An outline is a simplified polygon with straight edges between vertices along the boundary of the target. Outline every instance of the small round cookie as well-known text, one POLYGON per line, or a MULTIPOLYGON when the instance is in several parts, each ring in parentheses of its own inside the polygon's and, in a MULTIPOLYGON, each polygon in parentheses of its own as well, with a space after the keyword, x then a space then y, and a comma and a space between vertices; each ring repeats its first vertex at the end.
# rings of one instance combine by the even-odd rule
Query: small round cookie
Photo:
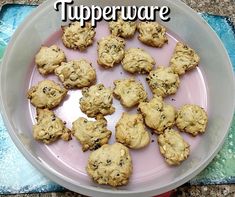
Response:
POLYGON ((120 13, 119 12, 117 21, 113 21, 109 22, 109 29, 112 35, 117 36, 124 38, 132 38, 134 35, 137 27, 136 22, 132 21, 124 21, 122 18, 120 13))
POLYGON ((115 80, 114 83, 115 87, 114 88, 114 95, 115 95, 117 99, 119 99, 122 105, 126 107, 133 107, 137 105, 141 102, 146 100, 147 98, 147 93, 146 93, 142 84, 134 79, 135 78, 127 78, 129 79, 115 80))
POLYGON ((105 68, 111 68, 116 64, 120 63, 124 56, 124 51, 125 43, 124 39, 121 38, 116 36, 110 35, 106 37, 105 37, 98 41, 98 64, 104 67, 105 68))
POLYGON ((71 131, 67 128, 65 126, 66 123, 56 116, 53 111, 46 109, 41 109, 37 108, 37 115, 36 119, 37 121, 36 125, 33 126, 33 135, 35 139, 42 142, 46 144, 49 144, 55 141, 60 138, 66 141, 70 140, 71 138, 71 131))
POLYGON ((63 26, 62 29, 63 32, 62 39, 64 46, 71 49, 83 51, 87 49, 87 47, 93 44, 93 41, 96 33, 94 29, 91 24, 92 23, 86 22, 84 27, 82 27, 80 26, 80 22, 74 22, 72 23, 71 23, 67 26, 63 26))
POLYGON ((104 119, 102 115, 98 115, 96 121, 89 121, 85 118, 82 117, 77 119, 77 120, 72 123, 72 132, 73 134, 80 143, 82 146, 82 150, 84 151, 91 150, 95 150, 101 147, 102 145, 107 144, 112 133, 111 131, 107 129, 107 122, 105 118, 104 119))
POLYGON ((150 87, 150 88, 155 95, 165 97, 169 95, 174 94, 177 92, 179 86, 180 80, 178 74, 175 74, 173 71, 172 67, 158 67, 157 69, 150 72, 146 79, 150 87))
POLYGON ((80 59, 82 60, 74 60, 67 63, 62 63, 55 71, 55 73, 59 78, 62 82, 64 86, 68 89, 76 88, 80 88, 87 87, 93 84, 96 80, 96 72, 94 68, 92 67, 91 63, 84 59, 80 59))
POLYGON ((67 90, 58 84, 53 81, 49 80, 44 80, 40 82, 37 85, 30 88, 27 93, 27 97, 35 107, 40 108, 46 108, 50 109, 54 108, 60 104, 63 99, 67 94, 67 90))
POLYGON ((180 75, 184 74, 186 71, 194 69, 199 64, 200 58, 194 50, 186 45, 182 43, 178 42, 176 45, 173 56, 172 57, 170 61, 170 66, 173 68, 174 72, 180 75))
POLYGON ((190 150, 190 146, 182 137, 178 132, 172 129, 166 129, 163 134, 159 135, 157 138, 159 146, 160 151, 161 153, 164 157, 166 161, 169 165, 178 165, 182 162, 188 158, 190 150))
POLYGON ((138 149, 142 148, 146 146, 150 143, 150 137, 148 132, 146 131, 143 118, 141 114, 129 114, 124 112, 122 115, 121 119, 118 122, 115 128, 116 128, 116 132, 115 137, 116 135, 116 141, 123 144, 128 147, 134 149, 138 149))
POLYGON ((175 123, 176 113, 176 111, 174 107, 165 103, 164 102, 162 98, 163 97, 154 96, 154 98, 148 102, 141 102, 138 107, 138 109, 142 114, 144 118, 146 125, 154 130, 155 133, 159 134, 163 133, 165 129, 173 127, 175 123))
POLYGON ((186 104, 179 109, 177 114, 176 125, 180 131, 186 132, 189 133, 194 136, 204 133, 207 125, 208 119, 208 118, 207 114, 205 110, 199 106, 190 104, 186 104))
POLYGON ((165 27, 156 22, 140 22, 138 25, 138 30, 140 34, 139 33, 138 39, 143 43, 150 46, 159 48, 163 47, 164 44, 168 43, 168 39, 166 35, 166 31, 165 27))
POLYGON ((142 49, 138 48, 129 48, 129 49, 125 51, 125 55, 122 61, 123 69, 133 74, 136 73, 145 74, 150 72, 153 68, 156 62, 155 61, 147 52, 142 49))
POLYGON ((54 72, 55 69, 60 66, 61 63, 66 61, 66 57, 64 52, 57 46, 55 45, 49 46, 51 47, 42 46, 39 51, 36 55, 35 58, 35 62, 37 66, 39 73, 43 75, 46 75, 54 72))
POLYGON ((100 148, 92 152, 89 157, 88 162, 86 169, 88 173, 94 181, 100 184, 110 185, 114 187, 119 186, 125 185, 127 184, 132 173, 132 161, 128 148, 123 145, 119 143, 115 143, 111 145, 107 144, 104 145, 100 148))
POLYGON ((104 115, 109 115, 113 113, 114 113, 115 109, 112 105, 113 100, 113 96, 112 95, 113 91, 109 88, 105 88, 103 84, 97 84, 88 88, 84 88, 82 89, 82 93, 83 97, 80 100, 80 105, 81 111, 87 115, 89 117, 95 117, 100 114, 104 115))

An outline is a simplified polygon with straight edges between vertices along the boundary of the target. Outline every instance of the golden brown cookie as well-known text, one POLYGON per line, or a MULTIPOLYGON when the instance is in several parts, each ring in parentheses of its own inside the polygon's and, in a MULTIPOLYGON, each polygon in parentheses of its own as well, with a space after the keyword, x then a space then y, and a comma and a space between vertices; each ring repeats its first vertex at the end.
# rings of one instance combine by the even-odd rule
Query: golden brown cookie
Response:
POLYGON ((132 160, 128 148, 123 145, 119 143, 115 143, 111 145, 107 144, 104 145, 100 148, 92 152, 89 157, 87 166, 86 168, 88 173, 93 180, 99 184, 111 185, 113 187, 125 185, 127 184, 132 173, 132 160))
POLYGON ((60 104, 63 99, 67 94, 67 90, 58 84, 53 81, 49 80, 45 80, 41 81, 36 85, 30 88, 27 93, 27 97, 34 106, 38 108, 46 108, 50 109, 54 108, 60 104))

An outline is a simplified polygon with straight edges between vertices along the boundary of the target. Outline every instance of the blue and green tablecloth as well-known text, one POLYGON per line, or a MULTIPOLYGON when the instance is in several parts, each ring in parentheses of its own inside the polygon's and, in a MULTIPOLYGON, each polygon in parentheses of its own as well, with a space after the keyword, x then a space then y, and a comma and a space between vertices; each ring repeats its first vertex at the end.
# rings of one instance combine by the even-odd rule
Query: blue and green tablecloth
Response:
MULTIPOLYGON (((65 190, 62 187, 50 181, 41 174, 25 159, 15 146, 9 136, 0 114, 0 194, 24 193, 35 192, 48 192, 65 190)), ((233 119, 233 123, 230 129, 229 134, 222 149, 206 169, 193 179, 190 182, 190 184, 212 184, 235 183, 235 116, 233 119)), ((0 60, 2 57, 6 46, 18 25, 20 24, 27 15, 35 9, 35 6, 17 5, 5 5, 0 12, 0 60)), ((206 14, 202 14, 202 16, 215 31, 223 42, 228 52, 233 65, 233 69, 235 70, 235 31, 234 27, 227 17, 217 16, 206 14)))

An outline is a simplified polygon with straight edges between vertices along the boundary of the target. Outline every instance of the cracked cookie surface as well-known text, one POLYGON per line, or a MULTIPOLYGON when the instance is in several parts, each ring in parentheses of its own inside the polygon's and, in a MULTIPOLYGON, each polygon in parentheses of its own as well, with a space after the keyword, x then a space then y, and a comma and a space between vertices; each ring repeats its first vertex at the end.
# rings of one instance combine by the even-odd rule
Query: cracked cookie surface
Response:
POLYGON ((139 34, 138 39, 143 43, 150 46, 159 48, 163 47, 164 44, 168 43, 168 39, 166 35, 166 31, 165 27, 156 22, 141 22, 138 24, 138 28, 139 34))
POLYGON ((190 134, 194 136, 204 133, 207 125, 208 119, 208 118, 207 114, 205 110, 199 106, 190 104, 186 104, 179 109, 177 114, 176 125, 179 130, 190 134))
POLYGON ((132 173, 132 160, 128 148, 123 145, 119 143, 115 143, 111 145, 107 144, 104 145, 100 148, 92 152, 89 157, 87 166, 86 168, 88 173, 94 181, 100 184, 110 185, 114 187, 119 186, 125 185, 127 184, 132 173))
POLYGON ((42 142, 46 144, 49 144, 59 139, 60 138, 66 141, 70 140, 71 138, 71 133, 69 129, 65 127, 65 122, 64 122, 59 118, 55 115, 53 111, 46 109, 41 109, 37 108, 37 116, 36 118, 37 122, 33 127, 33 135, 35 139, 42 142))
POLYGON ((116 125, 116 131, 115 135, 116 137, 116 141, 123 144, 128 147, 134 149, 138 149, 142 148, 146 146, 150 143, 150 137, 148 132, 145 127, 143 118, 141 114, 129 114, 124 112, 122 115, 122 116, 116 125))
POLYGON ((170 67, 161 67, 163 66, 157 68, 157 69, 150 72, 146 79, 150 87, 150 88, 155 95, 164 97, 176 93, 178 89, 180 81, 178 74, 176 74, 174 73, 172 68, 170 67))
POLYGON ((36 55, 35 58, 35 62, 37 66, 38 70, 40 74, 45 75, 53 73, 56 68, 60 66, 61 63, 66 61, 66 57, 64 52, 57 46, 55 45, 49 46, 51 47, 42 46, 39 51, 36 55))
POLYGON ((136 22, 132 21, 123 21, 122 17, 121 19, 121 14, 119 14, 118 17, 117 21, 113 21, 109 22, 109 29, 112 35, 117 36, 124 38, 132 38, 134 35, 137 27, 136 22))
POLYGON ((138 107, 139 112, 140 111, 144 118, 146 125, 154 130, 155 133, 159 134, 163 133, 165 129, 173 127, 175 123, 176 113, 176 111, 174 107, 165 103, 164 102, 162 98, 157 96, 154 96, 154 98, 148 102, 141 102, 138 107))
POLYGON ((81 111, 87 115, 89 117, 95 117, 100 114, 105 115, 103 116, 108 115, 114 113, 115 109, 112 105, 113 99, 113 94, 112 96, 113 91, 109 88, 104 87, 104 85, 102 84, 97 84, 88 88, 84 88, 82 89, 82 93, 83 97, 80 100, 80 105, 81 111))
POLYGON ((41 81, 36 85, 30 88, 27 93, 27 98, 31 100, 29 101, 33 104, 32 105, 38 108, 46 108, 50 109, 54 108, 60 104, 63 99, 67 94, 67 90, 58 84, 53 81, 49 80, 44 80, 42 81, 41 81))
POLYGON ((96 72, 94 68, 92 67, 91 63, 84 59, 80 59, 82 60, 74 60, 66 63, 62 63, 55 71, 55 73, 59 78, 62 82, 64 86, 68 89, 76 88, 80 88, 87 87, 93 84, 96 80, 96 72))
POLYGON ((83 51, 87 49, 87 47, 93 44, 94 38, 96 33, 94 29, 89 22, 86 22, 84 27, 82 27, 80 26, 80 22, 75 22, 71 23, 67 26, 63 26, 62 29, 63 32, 62 39, 64 46, 71 49, 83 51))
POLYGON ((124 39, 121 38, 116 36, 110 35, 106 37, 105 37, 98 41, 98 64, 106 68, 111 68, 116 64, 120 63, 124 56, 124 51, 125 43, 124 39))
POLYGON ((123 69, 130 73, 134 74, 135 73, 145 74, 150 72, 155 64, 156 63, 154 59, 147 52, 142 49, 138 48, 129 48, 129 49, 125 51, 125 55, 122 61, 123 69))
POLYGON ((97 117, 96 121, 90 121, 85 118, 81 117, 77 119, 77 120, 73 122, 72 130, 73 134, 80 143, 82 146, 82 150, 84 151, 91 150, 95 150, 101 147, 102 145, 107 144, 112 133, 111 131, 107 129, 107 121, 102 115, 97 117))
POLYGON ((188 158, 190 150, 190 146, 183 138, 178 132, 172 129, 168 129, 166 130, 165 130, 163 134, 162 134, 157 137, 159 148, 161 153, 164 157, 166 161, 169 165, 178 165, 188 158))
POLYGON ((199 64, 200 58, 194 50, 186 45, 182 43, 178 42, 176 45, 173 56, 171 58, 170 62, 170 66, 173 68, 174 72, 180 75, 184 74, 186 71, 194 69, 199 64))
POLYGON ((141 102, 146 100, 147 98, 147 94, 142 84, 134 79, 135 78, 127 78, 129 79, 115 80, 114 83, 115 87, 114 88, 114 94, 120 101, 123 106, 128 107, 132 107, 139 104, 141 102))

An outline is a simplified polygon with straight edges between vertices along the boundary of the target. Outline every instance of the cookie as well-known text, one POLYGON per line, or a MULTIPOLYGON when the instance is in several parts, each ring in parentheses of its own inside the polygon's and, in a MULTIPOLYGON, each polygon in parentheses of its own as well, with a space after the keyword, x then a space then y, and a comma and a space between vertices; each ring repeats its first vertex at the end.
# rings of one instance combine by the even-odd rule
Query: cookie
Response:
POLYGON ((207 114, 205 110, 199 106, 190 104, 186 104, 179 109, 177 114, 176 125, 180 131, 186 132, 194 136, 204 133, 207 125, 208 119, 208 118, 207 114))
POLYGON ((146 131, 143 118, 141 114, 133 114, 123 113, 121 118, 118 122, 115 128, 116 128, 116 134, 115 132, 116 140, 117 142, 121 143, 130 148, 134 149, 138 149, 142 148, 146 146, 150 143, 150 137, 148 132, 146 131))
POLYGON ((121 16, 121 14, 118 14, 118 18, 117 21, 113 21, 109 22, 109 29, 112 35, 124 38, 132 38, 134 35, 137 27, 136 22, 132 21, 124 21, 121 16))
POLYGON ((184 74, 186 71, 194 69, 199 64, 200 58, 194 50, 186 45, 182 43, 178 42, 176 45, 173 56, 171 58, 170 62, 170 66, 173 68, 174 72, 180 75, 184 74))
POLYGON ((58 84, 53 81, 49 80, 42 80, 44 81, 40 81, 37 85, 30 88, 27 93, 27 98, 30 99, 32 105, 33 105, 38 108, 46 108, 51 109, 56 107, 60 104, 63 99, 67 94, 67 90, 58 84))
POLYGON ((178 165, 188 158, 190 150, 190 146, 181 136, 178 132, 172 129, 168 129, 164 131, 164 133, 158 136, 157 139, 159 146, 160 151, 163 156, 168 164, 171 165, 178 165))
POLYGON ((166 35, 166 31, 165 27, 156 22, 141 22, 138 24, 138 28, 139 34, 138 39, 143 43, 150 46, 159 48, 163 47, 164 44, 168 43, 168 39, 166 35))
POLYGON ((86 169, 88 173, 94 181, 100 184, 110 185, 114 187, 119 186, 125 185, 127 184, 132 173, 132 160, 128 148, 123 145, 119 143, 115 143, 111 145, 107 144, 104 145, 100 148, 92 152, 89 157, 88 162, 86 169))
POLYGON ((155 95, 165 97, 169 95, 174 94, 177 92, 180 82, 180 80, 178 74, 175 74, 173 71, 172 67, 158 67, 157 69, 150 72, 146 79, 150 87, 150 88, 155 95))
POLYGON ((131 48, 125 51, 125 55, 122 61, 122 63, 123 69, 130 73, 135 74, 133 73, 145 74, 150 72, 153 68, 156 62, 155 61, 147 52, 142 49, 138 48, 131 48))
POLYGON ((53 111, 46 109, 41 109, 37 108, 37 115, 36 119, 37 121, 36 125, 33 126, 33 135, 35 139, 42 142, 46 144, 49 144, 61 138, 62 139, 66 141, 70 140, 71 138, 71 133, 69 129, 65 127, 65 122, 64 122, 59 118, 55 115, 53 111))
POLYGON ((94 38, 96 33, 94 29, 91 24, 92 23, 86 22, 84 27, 82 27, 80 26, 80 22, 74 22, 72 23, 71 23, 67 26, 63 26, 62 29, 63 32, 62 39, 64 46, 71 49, 83 51, 87 49, 87 47, 93 44, 94 38))
POLYGON ((80 100, 80 105, 81 111, 87 115, 89 117, 95 117, 100 114, 105 115, 103 116, 108 115, 114 113, 115 109, 112 105, 113 100, 113 96, 112 95, 113 91, 109 88, 105 88, 103 84, 97 84, 88 88, 84 88, 82 89, 82 93, 83 97, 80 100))
POLYGON ((67 63, 62 63, 55 71, 55 73, 59 78, 62 82, 64 86, 68 89, 76 88, 80 88, 87 87, 93 84, 96 80, 96 72, 94 68, 92 67, 91 63, 84 59, 80 59, 82 60, 74 60, 67 63))
POLYGON ((51 47, 42 46, 38 53, 36 54, 35 58, 35 62, 37 66, 39 73, 43 75, 48 75, 46 74, 54 73, 54 70, 58 67, 59 67, 61 63, 66 61, 66 57, 64 52, 57 46, 55 45, 49 46, 51 47))
POLYGON ((96 121, 89 121, 85 118, 79 118, 75 121, 72 124, 72 131, 77 140, 79 141, 82 146, 82 150, 84 151, 91 150, 95 150, 101 147, 102 145, 107 144, 112 133, 111 131, 107 129, 107 121, 102 117, 104 116, 98 116, 96 121))
POLYGON ((148 102, 141 102, 138 107, 138 109, 142 114, 144 118, 146 125, 154 130, 155 133, 159 134, 163 133, 163 132, 165 129, 173 127, 175 123, 176 113, 176 111, 174 107, 165 103, 164 102, 162 98, 157 96, 154 96, 154 98, 148 102))
POLYGON ((115 87, 114 90, 114 94, 116 98, 120 100, 122 105, 126 107, 132 107, 137 105, 141 102, 146 100, 147 98, 147 93, 146 93, 142 84, 134 79, 135 78, 127 78, 129 79, 115 80, 114 83, 115 87))
POLYGON ((110 35, 106 37, 105 37, 98 41, 98 64, 106 68, 111 68, 116 64, 120 63, 124 56, 124 51, 125 43, 124 39, 121 38, 116 36, 110 35))

